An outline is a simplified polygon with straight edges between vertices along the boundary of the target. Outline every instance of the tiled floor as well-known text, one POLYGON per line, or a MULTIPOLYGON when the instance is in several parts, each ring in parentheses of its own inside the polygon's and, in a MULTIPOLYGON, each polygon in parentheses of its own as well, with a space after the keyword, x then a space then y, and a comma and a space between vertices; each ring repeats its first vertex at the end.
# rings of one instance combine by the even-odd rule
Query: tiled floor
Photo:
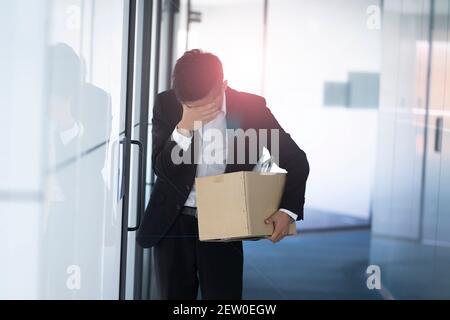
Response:
POLYGON ((244 299, 381 299, 380 293, 375 290, 369 290, 366 285, 366 269, 369 264, 370 234, 369 228, 364 230, 332 232, 308 233, 286 238, 278 244, 273 244, 267 240, 244 242, 245 257, 244 264, 244 299))
POLYGON ((378 236, 373 236, 371 242, 371 263, 378 265, 381 271, 381 277, 383 285, 388 289, 390 294, 397 299, 450 299, 450 246, 442 244, 441 245, 427 244, 420 241, 393 238, 378 236))

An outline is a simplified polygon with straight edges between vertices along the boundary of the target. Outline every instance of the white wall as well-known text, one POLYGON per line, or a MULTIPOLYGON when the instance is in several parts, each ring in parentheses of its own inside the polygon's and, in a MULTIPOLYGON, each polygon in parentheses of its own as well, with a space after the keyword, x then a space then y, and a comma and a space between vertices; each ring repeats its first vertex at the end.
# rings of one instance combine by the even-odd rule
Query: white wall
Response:
POLYGON ((380 31, 367 29, 367 8, 379 1, 367 0, 328 0, 318 1, 278 0, 269 2, 269 24, 266 90, 265 94, 272 109, 282 124, 292 135, 294 139, 306 152, 310 161, 311 171, 307 187, 306 206, 361 217, 368 217, 369 213, 371 187, 374 173, 376 138, 377 110, 372 110, 323 107, 323 87, 325 81, 346 81, 348 71, 380 72, 380 31))

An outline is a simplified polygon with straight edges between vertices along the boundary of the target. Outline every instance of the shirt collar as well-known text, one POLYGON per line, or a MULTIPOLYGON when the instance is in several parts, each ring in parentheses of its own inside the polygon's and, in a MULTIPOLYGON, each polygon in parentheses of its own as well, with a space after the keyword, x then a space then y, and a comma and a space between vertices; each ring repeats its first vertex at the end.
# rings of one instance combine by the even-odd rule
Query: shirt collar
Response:
POLYGON ((223 96, 222 105, 221 110, 224 112, 225 116, 227 111, 226 108, 227 110, 226 105, 226 95, 224 91, 223 96))

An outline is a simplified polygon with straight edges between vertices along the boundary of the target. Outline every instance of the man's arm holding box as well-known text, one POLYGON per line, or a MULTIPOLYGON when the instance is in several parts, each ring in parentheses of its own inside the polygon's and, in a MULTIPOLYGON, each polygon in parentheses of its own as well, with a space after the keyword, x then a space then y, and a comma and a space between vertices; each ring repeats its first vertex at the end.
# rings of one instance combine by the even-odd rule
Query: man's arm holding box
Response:
POLYGON ((280 125, 269 109, 268 109, 264 99, 264 105, 262 109, 262 115, 263 127, 269 129, 277 129, 279 141, 271 141, 269 132, 269 137, 267 147, 272 156, 277 154, 275 148, 278 148, 278 160, 276 156, 274 159, 278 166, 286 170, 287 172, 285 188, 280 205, 280 210, 267 219, 265 223, 274 223, 275 229, 273 234, 270 239, 274 242, 278 242, 288 233, 289 225, 292 221, 291 218, 296 216, 296 220, 302 220, 304 211, 305 193, 306 183, 310 170, 308 161, 305 152, 299 148, 295 142, 290 136, 280 125))

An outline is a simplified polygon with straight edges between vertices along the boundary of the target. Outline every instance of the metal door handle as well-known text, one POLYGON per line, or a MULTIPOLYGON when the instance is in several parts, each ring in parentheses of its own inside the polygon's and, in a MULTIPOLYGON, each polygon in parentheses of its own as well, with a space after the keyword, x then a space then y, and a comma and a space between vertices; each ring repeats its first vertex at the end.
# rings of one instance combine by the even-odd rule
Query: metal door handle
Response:
POLYGON ((442 133, 443 121, 443 117, 438 117, 436 118, 435 135, 435 143, 434 148, 436 153, 437 151, 439 154, 442 150, 442 133))
POLYGON ((143 191, 143 185, 144 179, 143 175, 144 169, 143 156, 144 150, 143 145, 140 141, 136 140, 132 140, 130 141, 131 145, 135 145, 138 146, 139 152, 138 176, 137 200, 138 204, 138 211, 136 214, 136 226, 132 227, 128 227, 128 231, 137 231, 139 228, 141 224, 141 215, 143 214, 144 208, 144 200, 143 202, 144 197, 142 193, 143 191))

